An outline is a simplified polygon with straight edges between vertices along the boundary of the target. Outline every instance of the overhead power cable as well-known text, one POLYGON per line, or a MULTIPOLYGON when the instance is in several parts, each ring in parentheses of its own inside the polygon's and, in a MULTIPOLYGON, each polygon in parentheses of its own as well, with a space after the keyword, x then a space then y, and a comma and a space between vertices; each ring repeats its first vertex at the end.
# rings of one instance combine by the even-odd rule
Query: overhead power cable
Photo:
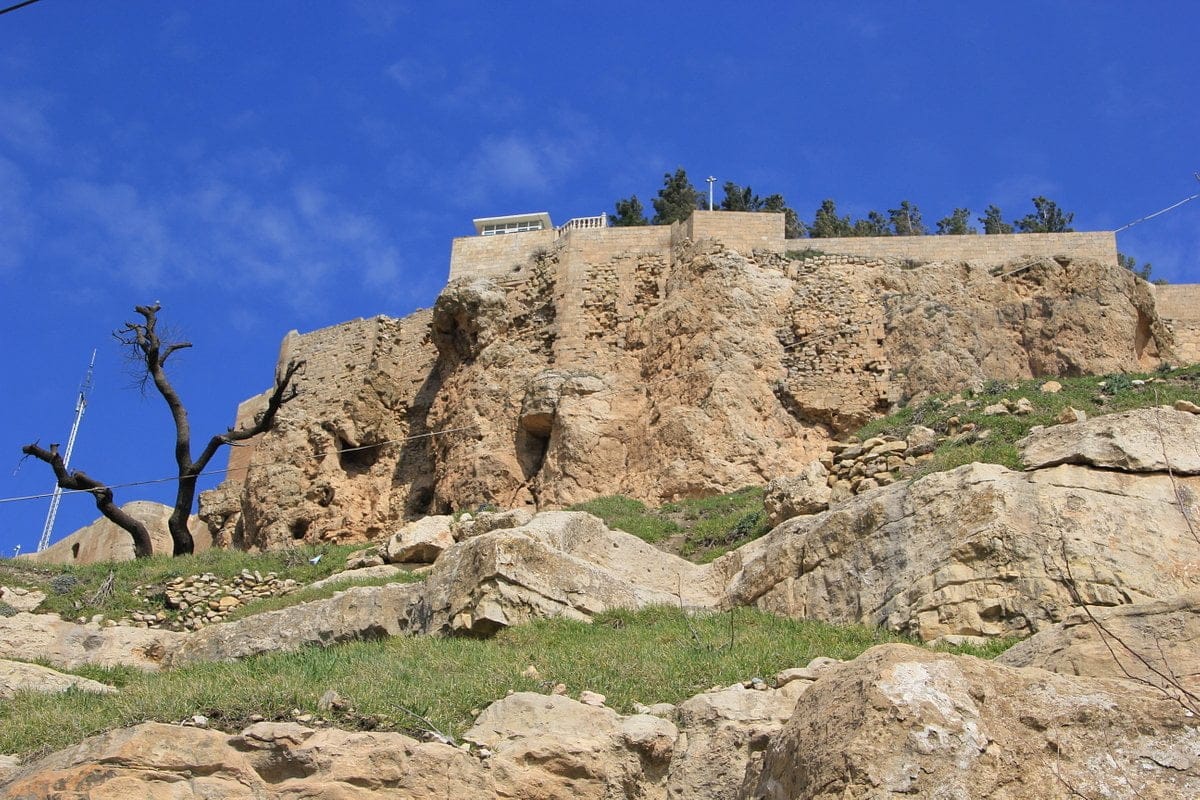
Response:
POLYGON ((39 0, 24 0, 24 2, 20 2, 6 8, 0 9, 0 15, 2 15, 33 4, 39 0))
POLYGON ((1190 196, 1161 210, 1135 220, 1113 231, 1113 233, 1119 233, 1135 225, 1158 216, 1181 206, 1188 202, 1200 197, 1200 192, 1190 196))

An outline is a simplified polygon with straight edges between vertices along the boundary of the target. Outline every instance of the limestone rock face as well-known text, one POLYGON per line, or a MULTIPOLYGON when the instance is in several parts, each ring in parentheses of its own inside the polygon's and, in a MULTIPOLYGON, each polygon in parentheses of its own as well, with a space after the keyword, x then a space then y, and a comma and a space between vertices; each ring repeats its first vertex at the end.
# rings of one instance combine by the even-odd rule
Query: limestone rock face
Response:
POLYGON ((1200 416, 1168 407, 1135 410, 1099 416, 1071 426, 1055 426, 1034 432, 1019 443, 1025 465, 1031 469, 1067 463, 1128 472, 1173 472, 1184 475, 1200 475, 1200 416))
POLYGON ((127 665, 147 670, 158 670, 168 654, 186 638, 184 634, 168 631, 119 626, 103 628, 95 624, 82 625, 65 621, 53 614, 19 613, 11 617, 0 617, 0 658, 41 658, 62 669, 73 669, 84 665, 111 666, 127 665))
POLYGON ((0 586, 0 602, 4 603, 17 611, 32 612, 46 599, 46 595, 41 591, 15 587, 8 587, 0 586))
POLYGON ((997 658, 996 662, 1017 667, 1035 667, 1062 674, 1121 679, 1132 678, 1171 692, 1181 688, 1200 696, 1200 592, 1192 592, 1174 598, 1114 607, 1090 609, 1091 617, 1082 610, 1074 611, 1060 623, 1044 630, 1008 649, 997 658))
POLYGON ((757 774, 748 774, 740 797, 776 800, 898 796, 976 798, 1156 797, 1182 800, 1200 794, 1200 724, 1179 705, 1156 691, 1125 682, 1061 676, 1035 670, 1021 670, 967 657, 952 657, 899 644, 875 647, 853 661, 831 668, 801 696, 789 721, 767 747, 757 774))
POLYGON ((775 479, 768 483, 764 496, 764 504, 769 522, 774 526, 796 516, 817 513, 828 508, 832 492, 828 482, 829 473, 820 461, 809 462, 799 474, 775 479))
MULTIPOLYGON (((426 515, 433 494, 426 413, 438 386, 430 373, 437 353, 430 341, 432 312, 424 309, 402 320, 381 317, 361 319, 306 334, 289 333, 280 347, 280 364, 302 359, 306 364, 296 378, 297 396, 280 409, 274 428, 245 447, 230 450, 230 477, 217 488, 201 494, 200 513, 220 546, 277 548, 322 541, 354 542, 381 539, 406 520, 426 515)), ((265 396, 247 401, 238 409, 237 424, 247 424, 264 405, 265 396)))
POLYGON ((275 548, 302 542, 380 539, 404 520, 490 505, 504 509, 560 507, 606 494, 624 494, 652 503, 740 488, 799 472, 823 452, 830 439, 888 410, 899 401, 936 390, 977 385, 984 380, 1153 368, 1169 343, 1145 284, 1115 265, 1045 259, 1011 274, 958 263, 928 264, 916 269, 880 260, 840 263, 734 251, 710 241, 678 246, 668 254, 620 252, 597 257, 566 248, 542 252, 507 279, 461 278, 449 284, 433 309, 402 319, 361 320, 285 340, 280 359, 305 358, 299 396, 280 412, 278 427, 235 456, 239 467, 228 482, 202 497, 202 514, 220 541, 275 548))
MULTIPOLYGON (((41 563, 62 564, 87 564, 111 561, 128 561, 134 558, 132 539, 128 533, 104 517, 100 517, 91 524, 65 537, 41 552, 28 554, 20 557, 41 563)), ((167 525, 172 509, 165 505, 149 501, 133 501, 122 505, 121 509, 144 524, 151 539, 153 555, 170 554, 174 551, 167 525)), ((212 545, 212 536, 208 527, 195 516, 189 518, 189 530, 193 536, 195 552, 203 552, 212 545)))
POLYGON ((567 697, 520 692, 489 705, 463 739, 487 748, 493 753, 489 763, 497 785, 520 788, 516 796, 547 798, 606 798, 631 796, 633 787, 651 796, 663 796, 656 786, 670 763, 678 731, 673 723, 650 715, 621 716, 611 709, 587 705, 567 697))
POLYGON ((454 543, 454 538, 450 528, 454 518, 447 515, 436 515, 416 520, 407 524, 388 539, 384 549, 385 560, 390 564, 411 562, 420 563, 432 563, 442 551, 454 543))
POLYGON ((113 687, 93 680, 59 672, 43 666, 0 658, 0 700, 12 698, 18 691, 61 692, 71 689, 100 693, 110 693, 116 691, 113 687))
MULTIPOLYGON (((712 569, 731 575, 726 603, 733 605, 753 604, 772 612, 839 623, 882 625, 929 640, 946 635, 1029 635, 1063 619, 1076 604, 1064 581, 1073 576, 1079 595, 1090 604, 1111 605, 1168 597, 1200 588, 1200 576, 1195 569, 1196 544, 1179 509, 1171 479, 1164 474, 1133 475, 1066 465, 1021 474, 997 465, 973 464, 861 494, 820 515, 791 519, 751 545, 717 559, 712 569)), ((1179 476, 1176 480, 1191 497, 1200 496, 1200 478, 1179 476)), ((1200 508, 1192 506, 1192 519, 1200 518, 1200 508)))

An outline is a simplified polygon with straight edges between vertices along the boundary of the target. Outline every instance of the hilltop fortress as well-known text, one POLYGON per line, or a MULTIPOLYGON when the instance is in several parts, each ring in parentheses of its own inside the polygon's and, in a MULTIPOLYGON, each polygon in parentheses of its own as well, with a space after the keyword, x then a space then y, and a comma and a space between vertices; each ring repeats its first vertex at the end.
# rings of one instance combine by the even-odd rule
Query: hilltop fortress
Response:
MULTIPOLYGON (((379 316, 284 338, 279 362, 306 359, 299 396, 282 410, 274 430, 230 456, 230 479, 201 498, 201 514, 220 543, 272 548, 298 541, 357 541, 388 535, 405 518, 484 505, 551 508, 614 492, 653 502, 726 490, 793 473, 824 450, 828 442, 911 398, 999 379, 1141 370, 1200 359, 1200 286, 1154 287, 1118 266, 1111 232, 787 240, 781 214, 696 211, 689 220, 669 226, 610 229, 601 218, 585 218, 555 229, 545 214, 507 220, 516 232, 458 238, 452 245, 449 282, 434 307, 401 319, 379 316)), ((255 397, 239 407, 239 421, 251 418, 263 401, 255 397)))

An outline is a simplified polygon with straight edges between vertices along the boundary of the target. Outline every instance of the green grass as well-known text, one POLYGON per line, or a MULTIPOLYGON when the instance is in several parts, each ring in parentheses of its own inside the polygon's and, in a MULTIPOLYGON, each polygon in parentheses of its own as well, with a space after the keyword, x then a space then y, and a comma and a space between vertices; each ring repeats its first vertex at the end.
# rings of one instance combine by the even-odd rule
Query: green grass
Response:
POLYGON ((197 555, 176 557, 158 556, 147 559, 85 565, 44 565, 22 560, 0 560, 0 584, 39 589, 48 596, 38 611, 58 613, 70 619, 101 614, 114 620, 134 610, 162 611, 161 593, 150 593, 150 603, 145 603, 132 590, 138 586, 159 586, 174 578, 210 572, 222 579, 232 579, 244 569, 261 573, 276 572, 281 579, 292 578, 304 585, 344 569, 346 556, 362 545, 329 546, 325 545, 261 553, 250 553, 235 550, 213 549, 197 555), (113 577, 112 592, 97 596, 111 571, 113 577), (323 556, 317 565, 310 564, 309 559, 319 554, 323 556))
POLYGON ((590 501, 572 506, 571 510, 588 512, 602 519, 610 529, 618 529, 634 535, 649 543, 657 543, 670 536, 679 533, 682 529, 674 522, 650 511, 641 501, 618 495, 598 497, 590 501))
POLYGON ((1001 464, 1013 469, 1022 468, 1016 443, 1038 425, 1056 425, 1059 414, 1068 406, 1085 412, 1090 417, 1134 409, 1172 404, 1180 398, 1200 403, 1200 365, 1179 369, 1166 369, 1156 373, 1108 375, 1053 379, 1062 384, 1062 390, 1054 394, 1040 392, 1040 386, 1051 378, 1016 381, 987 381, 979 392, 957 393, 962 402, 953 402, 955 395, 945 394, 934 395, 866 425, 855 434, 862 439, 885 434, 904 436, 913 425, 922 425, 947 434, 949 419, 956 415, 961 423, 974 423, 978 429, 991 431, 984 441, 944 442, 934 453, 934 457, 923 464, 917 475, 947 470, 975 461, 1001 464), (1004 399, 1015 401, 1023 397, 1030 401, 1035 411, 1027 415, 984 415, 983 409, 1004 399), (1133 380, 1156 381, 1135 387, 1133 380))
POLYGON ((572 510, 585 511, 600 517, 609 528, 621 530, 637 536, 650 543, 661 543, 669 537, 680 536, 679 550, 681 555, 703 563, 766 533, 768 529, 763 503, 763 488, 747 487, 730 493, 672 502, 653 510, 637 500, 621 496, 608 496, 572 506, 572 510))
POLYGON ((686 617, 675 607, 657 607, 636 612, 616 611, 600 615, 592 625, 566 620, 547 620, 505 630, 490 639, 403 637, 251 658, 240 662, 202 664, 162 673, 141 674, 131 670, 87 669, 86 676, 122 686, 116 695, 21 693, 0 707, 0 753, 39 754, 61 748, 95 733, 148 721, 176 722, 197 713, 208 716, 216 728, 239 731, 254 713, 270 719, 290 719, 292 708, 322 716, 343 727, 411 731, 420 727, 407 712, 419 713, 442 731, 458 736, 470 725, 476 712, 508 691, 545 691, 562 681, 573 697, 586 688, 606 695, 609 706, 628 714, 636 703, 677 702, 713 686, 759 677, 769 680, 781 669, 804 665, 819 654, 849 660, 875 644, 909 640, 866 627, 791 620, 751 609, 686 617), (327 689, 334 689, 353 704, 353 711, 317 713, 316 702, 327 689), (531 663, 541 673, 536 681, 521 674, 531 663))

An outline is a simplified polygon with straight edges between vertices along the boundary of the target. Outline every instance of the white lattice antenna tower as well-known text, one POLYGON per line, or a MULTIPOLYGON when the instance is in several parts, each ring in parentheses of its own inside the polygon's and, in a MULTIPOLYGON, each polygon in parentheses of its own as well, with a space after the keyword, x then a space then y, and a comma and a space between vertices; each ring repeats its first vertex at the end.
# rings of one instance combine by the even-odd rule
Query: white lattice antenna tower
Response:
MULTIPOLYGON (((87 404, 87 396, 92 386, 96 351, 94 348, 87 372, 83 381, 80 386, 76 404, 74 420, 63 457, 63 466, 68 467, 83 414, 87 404)), ((50 506, 37 549, 39 553, 48 547, 53 528, 56 515, 61 500, 62 488, 56 483, 51 497, 50 506)))

